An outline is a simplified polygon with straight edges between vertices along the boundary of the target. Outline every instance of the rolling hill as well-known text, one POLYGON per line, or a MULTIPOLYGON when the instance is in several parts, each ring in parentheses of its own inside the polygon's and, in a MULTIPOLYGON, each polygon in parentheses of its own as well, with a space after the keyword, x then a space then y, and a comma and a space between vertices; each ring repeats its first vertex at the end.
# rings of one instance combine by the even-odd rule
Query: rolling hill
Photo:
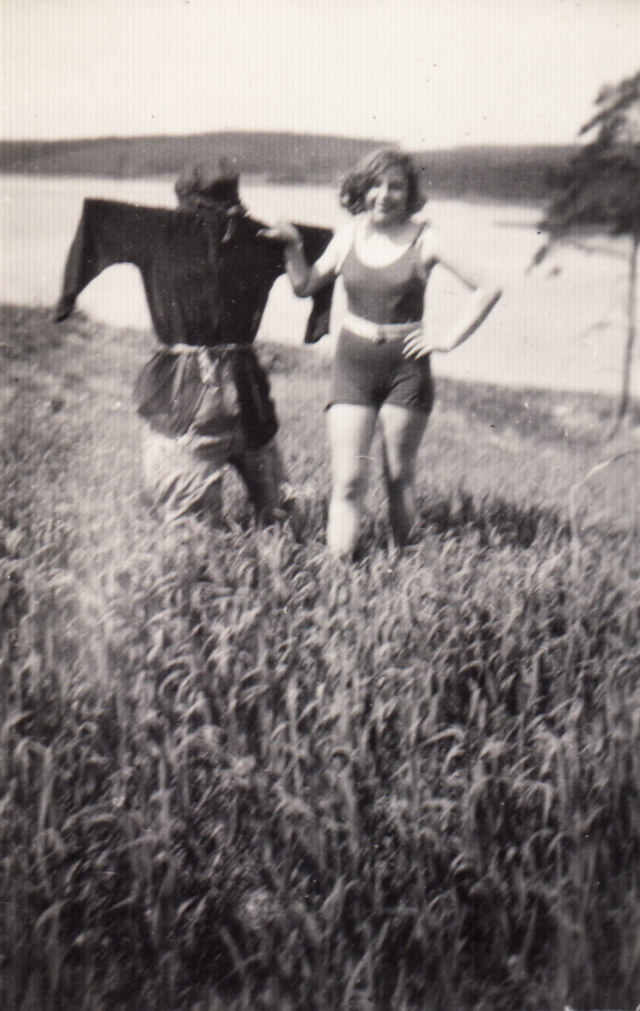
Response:
MULTIPOLYGON (((259 176, 273 183, 335 183, 364 153, 380 145, 379 141, 323 135, 306 135, 290 133, 223 131, 199 135, 114 137, 52 141, 0 141, 0 172, 51 175, 79 175, 130 178, 177 174, 186 162, 210 162, 225 157, 245 175, 259 176)), ((413 152, 420 166, 426 189, 431 193, 455 197, 466 196, 529 200, 546 199, 554 173, 564 165, 575 149, 571 146, 523 146, 465 147, 434 151, 424 150, 413 152)))

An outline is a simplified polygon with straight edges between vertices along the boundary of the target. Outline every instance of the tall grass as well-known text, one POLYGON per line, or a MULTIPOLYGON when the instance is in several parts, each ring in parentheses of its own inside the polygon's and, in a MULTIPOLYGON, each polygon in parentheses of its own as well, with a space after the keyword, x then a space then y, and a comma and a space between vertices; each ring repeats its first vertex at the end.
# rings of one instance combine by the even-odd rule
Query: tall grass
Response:
MULTIPOLYGON (((3 920, 2 1006, 13 1009, 190 1009, 204 1011, 383 1009, 404 1011, 634 1007, 640 995, 640 560, 631 510, 568 523, 567 490, 600 449, 556 432, 542 397, 536 422, 523 435, 521 398, 445 385, 422 460, 420 525, 414 545, 400 558, 387 550, 382 498, 372 490, 360 564, 338 567, 324 555, 326 449, 317 435, 327 376, 317 361, 284 351, 272 364, 291 476, 316 490, 282 527, 254 529, 238 482, 229 479, 226 521, 212 529, 191 520, 170 531, 145 507, 139 492, 136 423, 126 393, 146 341, 137 334, 110 336, 81 320, 60 330, 59 348, 14 359, 20 394, 7 402, 3 446, 1 765, 3 920)), ((53 337, 42 315, 11 311, 6 330, 34 334, 42 346, 53 337)))

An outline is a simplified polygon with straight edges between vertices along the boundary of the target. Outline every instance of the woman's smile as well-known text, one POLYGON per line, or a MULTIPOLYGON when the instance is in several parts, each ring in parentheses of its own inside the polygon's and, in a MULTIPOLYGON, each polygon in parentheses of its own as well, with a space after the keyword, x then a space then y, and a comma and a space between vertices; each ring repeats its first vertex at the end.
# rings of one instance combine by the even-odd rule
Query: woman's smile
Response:
POLYGON ((408 190, 407 181, 404 173, 401 169, 394 167, 382 173, 368 191, 366 201, 373 223, 386 225, 402 221, 407 215, 407 206, 408 190))

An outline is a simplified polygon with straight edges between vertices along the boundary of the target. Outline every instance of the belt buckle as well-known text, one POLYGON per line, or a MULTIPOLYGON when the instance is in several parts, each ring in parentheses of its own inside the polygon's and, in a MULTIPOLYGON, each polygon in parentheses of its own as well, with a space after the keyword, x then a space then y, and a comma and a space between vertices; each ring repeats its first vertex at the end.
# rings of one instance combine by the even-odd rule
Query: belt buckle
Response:
POLYGON ((375 338, 374 339, 374 343, 378 344, 382 344, 386 343, 387 338, 386 337, 385 330, 384 326, 378 326, 375 338))

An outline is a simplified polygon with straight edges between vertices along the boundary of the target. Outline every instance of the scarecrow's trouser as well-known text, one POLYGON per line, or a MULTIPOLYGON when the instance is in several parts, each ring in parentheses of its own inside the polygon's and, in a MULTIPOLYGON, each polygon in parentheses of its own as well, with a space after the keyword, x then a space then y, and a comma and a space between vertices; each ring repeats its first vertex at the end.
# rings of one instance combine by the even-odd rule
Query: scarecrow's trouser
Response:
POLYGON ((275 441, 277 423, 267 380, 251 349, 230 347, 215 349, 177 346, 157 352, 141 373, 134 393, 139 413, 146 419, 143 441, 143 474, 147 493, 171 520, 191 512, 203 512, 211 516, 220 515, 222 508, 222 474, 225 463, 234 466, 245 484, 249 498, 261 520, 271 520, 278 509, 281 483, 284 478, 282 462, 275 441), (253 423, 247 430, 247 416, 253 423))
POLYGON ((228 463, 235 467, 244 482, 248 496, 259 518, 267 521, 273 518, 280 504, 280 487, 284 477, 282 462, 275 437, 259 450, 242 449, 235 447, 232 451, 227 439, 207 440, 192 433, 176 438, 169 437, 145 425, 143 440, 143 472, 145 488, 148 495, 170 521, 190 513, 199 513, 212 519, 221 517, 223 505, 223 468, 228 463))

